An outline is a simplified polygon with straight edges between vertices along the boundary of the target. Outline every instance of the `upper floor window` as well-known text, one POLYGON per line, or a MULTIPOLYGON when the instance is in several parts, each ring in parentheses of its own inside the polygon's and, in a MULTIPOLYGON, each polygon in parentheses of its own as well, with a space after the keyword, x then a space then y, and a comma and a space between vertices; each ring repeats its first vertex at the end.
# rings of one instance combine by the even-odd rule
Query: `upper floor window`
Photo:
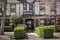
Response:
POLYGON ((9 26, 10 20, 11 19, 6 19, 5 22, 5 26, 9 26))
POLYGON ((10 14, 10 4, 7 4, 7 11, 6 15, 9 16, 10 14))
POLYGON ((29 4, 29 10, 33 10, 33 4, 29 4))
POLYGON ((29 4, 25 3, 23 5, 23 9, 25 10, 29 9, 27 10, 33 10, 33 4, 29 4))
POLYGON ((21 2, 23 3, 28 1, 26 0, 17 0, 21 2))
POLYGON ((40 26, 48 25, 47 24, 47 20, 45 19, 40 19, 40 26))
POLYGON ((27 10, 27 4, 25 2, 23 5, 23 9, 26 10, 27 10))
POLYGON ((11 4, 10 11, 12 12, 16 12, 16 9, 15 4, 11 4))
POLYGON ((2 5, 0 8, 0 17, 2 14, 3 9, 2 11, 2 5))
POLYGON ((40 7, 40 15, 45 15, 45 7, 40 7))
POLYGON ((33 12, 33 4, 28 3, 24 3, 23 6, 23 10, 24 12, 22 13, 27 14, 32 14, 33 12))

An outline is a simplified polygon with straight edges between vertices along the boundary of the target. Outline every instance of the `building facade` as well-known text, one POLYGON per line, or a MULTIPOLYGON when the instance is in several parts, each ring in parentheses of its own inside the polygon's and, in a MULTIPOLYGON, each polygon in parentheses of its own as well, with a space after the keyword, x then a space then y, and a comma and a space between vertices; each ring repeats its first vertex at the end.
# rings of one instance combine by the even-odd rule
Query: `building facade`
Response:
MULTIPOLYGON (((6 12, 6 16, 5 25, 9 24, 10 20, 9 22, 10 18, 10 16, 14 14, 22 15, 23 16, 23 20, 26 25, 27 25, 27 29, 32 29, 37 26, 50 25, 54 25, 55 17, 56 14, 56 24, 60 24, 60 0, 7 0, 7 7, 5 8, 7 8, 6 12), (7 23, 7 21, 8 21, 8 22, 7 23)), ((2 14, 0 12, 0 24, 2 19, 2 14)), ((1 7, 3 11, 4 10, 4 6, 2 5, 0 5, 0 9, 1 7)))

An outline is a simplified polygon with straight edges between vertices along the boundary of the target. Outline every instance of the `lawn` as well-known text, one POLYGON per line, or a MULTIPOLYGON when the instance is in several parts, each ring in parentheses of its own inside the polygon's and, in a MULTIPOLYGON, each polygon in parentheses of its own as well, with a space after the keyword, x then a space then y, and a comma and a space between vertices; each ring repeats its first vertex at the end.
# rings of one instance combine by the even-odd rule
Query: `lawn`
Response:
POLYGON ((54 37, 60 38, 60 32, 54 32, 54 37))

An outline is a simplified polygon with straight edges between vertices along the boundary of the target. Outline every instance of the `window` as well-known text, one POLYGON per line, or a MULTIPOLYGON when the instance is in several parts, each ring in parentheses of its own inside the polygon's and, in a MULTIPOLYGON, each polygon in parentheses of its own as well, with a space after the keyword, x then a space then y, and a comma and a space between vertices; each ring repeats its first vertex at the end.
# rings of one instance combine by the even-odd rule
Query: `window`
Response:
POLYGON ((40 26, 48 25, 47 24, 46 20, 47 21, 48 20, 44 19, 40 19, 40 26))
POLYGON ((6 15, 9 16, 10 14, 10 4, 7 4, 7 11, 6 15))
POLYGON ((19 10, 19 4, 16 4, 16 14, 20 14, 19 13, 20 8, 19 10))
POLYGON ((10 11, 12 12, 16 12, 15 4, 11 4, 11 5, 10 9, 11 7, 10 11))
POLYGON ((40 10, 41 11, 45 12, 43 11, 45 11, 45 7, 41 7, 40 10))
POLYGON ((33 10, 33 4, 28 3, 24 3, 23 6, 24 14, 32 14, 33 10))
POLYGON ((1 27, 1 22, 2 20, 0 18, 0 25, 1 27))
POLYGON ((9 18, 8 20, 7 18, 5 21, 5 26, 8 26, 10 22, 9 18))
POLYGON ((2 14, 2 9, 0 7, 0 17, 2 14))
POLYGON ((33 10, 33 4, 29 4, 29 10, 33 10))
POLYGON ((0 4, 0 16, 2 16, 2 10, 3 12, 2 7, 2 6, 0 4))
POLYGON ((23 5, 23 9, 26 10, 27 10, 27 3, 24 3, 23 5))
POLYGON ((27 2, 27 0, 17 0, 24 3, 25 2, 27 2))
POLYGON ((11 4, 10 7, 10 11, 11 15, 15 14, 16 12, 16 5, 15 4, 11 4))
POLYGON ((54 25, 54 21, 55 20, 51 19, 49 24, 52 25, 54 25))
POLYGON ((40 7, 40 15, 44 15, 45 13, 45 7, 40 7))

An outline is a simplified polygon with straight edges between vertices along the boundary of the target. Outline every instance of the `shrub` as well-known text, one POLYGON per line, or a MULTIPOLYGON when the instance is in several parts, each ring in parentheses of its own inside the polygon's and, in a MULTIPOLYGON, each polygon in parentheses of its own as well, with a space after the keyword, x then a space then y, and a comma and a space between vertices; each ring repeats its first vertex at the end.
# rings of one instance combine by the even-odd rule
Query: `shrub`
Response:
POLYGON ((5 32, 12 32, 13 30, 14 29, 10 26, 5 26, 4 29, 5 32))
POLYGON ((57 25, 56 28, 55 28, 57 32, 60 32, 60 25, 57 25))
POLYGON ((44 38, 49 38, 53 37, 54 26, 45 26, 43 27, 38 27, 38 31, 39 29, 38 34, 36 31, 37 34, 44 38))
POLYGON ((15 28, 15 24, 11 22, 10 25, 13 29, 15 28))
POLYGON ((38 33, 36 34, 40 35, 40 31, 39 28, 41 27, 36 27, 35 29, 35 33, 38 33))
POLYGON ((24 28, 25 30, 25 25, 18 25, 18 26, 14 28, 14 34, 15 38, 19 38, 18 39, 20 38, 21 39, 25 37, 25 32, 24 28))
POLYGON ((16 24, 23 24, 23 17, 19 15, 15 14, 16 15, 11 15, 11 19, 16 26, 18 25, 16 24))

